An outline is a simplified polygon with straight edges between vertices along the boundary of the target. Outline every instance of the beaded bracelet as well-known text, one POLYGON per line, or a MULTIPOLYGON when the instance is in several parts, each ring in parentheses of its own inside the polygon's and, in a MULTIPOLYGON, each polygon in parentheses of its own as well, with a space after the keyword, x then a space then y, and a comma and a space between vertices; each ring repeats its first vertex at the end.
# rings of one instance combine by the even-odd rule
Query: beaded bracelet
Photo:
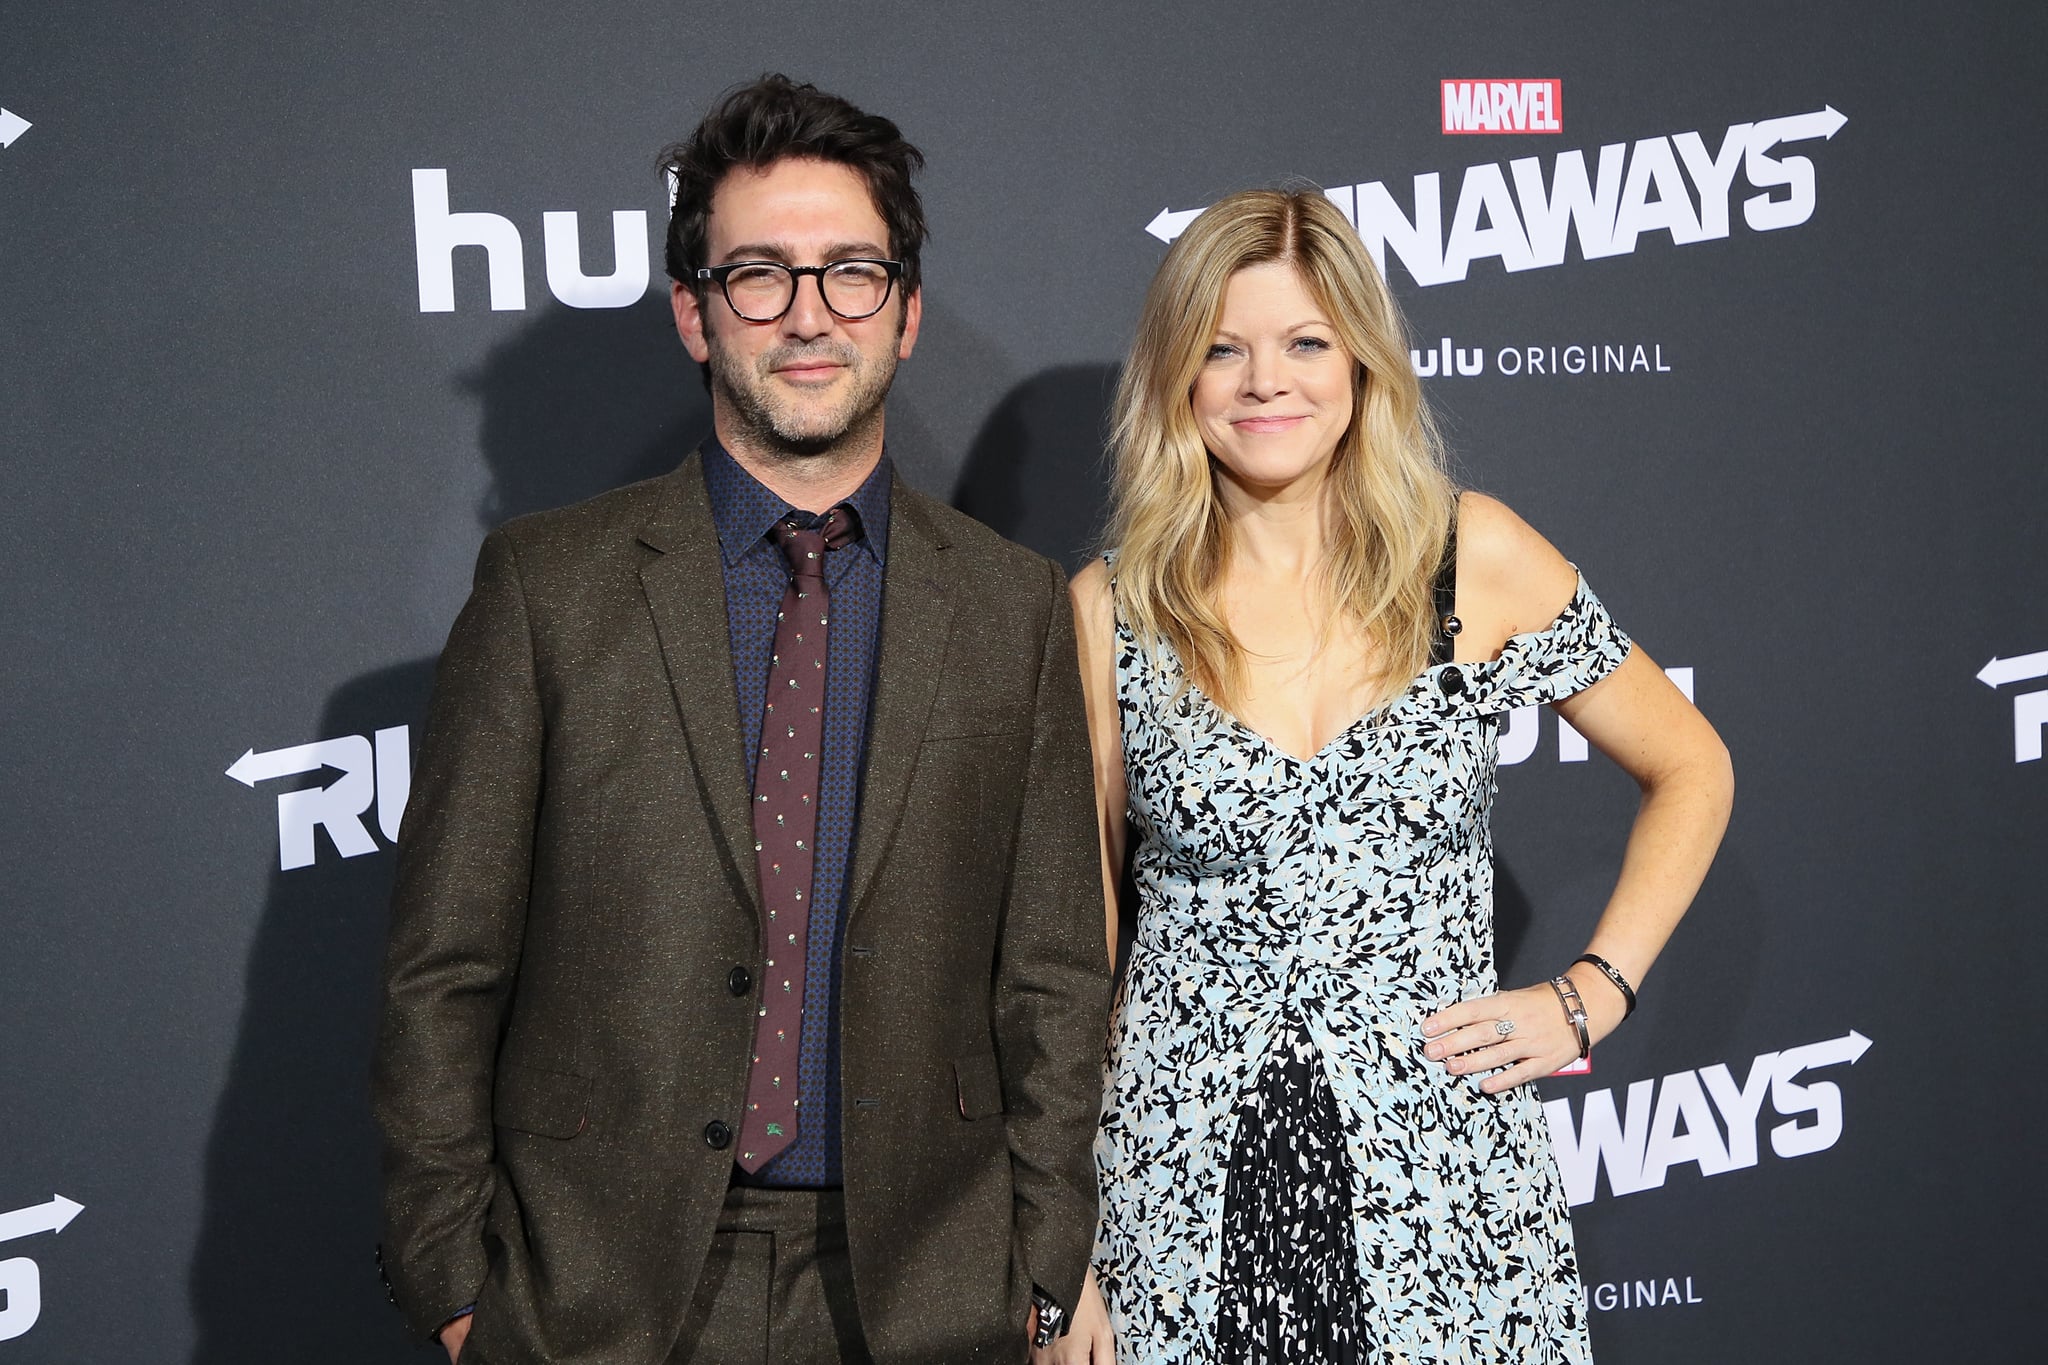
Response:
POLYGON ((1577 989, 1568 976, 1562 975, 1551 979, 1550 983, 1559 1000, 1569 1022, 1575 1030, 1579 1045, 1579 1060, 1585 1060, 1590 1056, 1591 1044, 1588 1026, 1588 1015, 1577 989))
POLYGON ((1637 1002, 1636 993, 1624 976, 1608 961, 1594 954, 1588 953, 1580 956, 1576 961, 1590 964, 1606 976, 1624 997, 1626 1005, 1624 1020, 1634 1013, 1637 1002))

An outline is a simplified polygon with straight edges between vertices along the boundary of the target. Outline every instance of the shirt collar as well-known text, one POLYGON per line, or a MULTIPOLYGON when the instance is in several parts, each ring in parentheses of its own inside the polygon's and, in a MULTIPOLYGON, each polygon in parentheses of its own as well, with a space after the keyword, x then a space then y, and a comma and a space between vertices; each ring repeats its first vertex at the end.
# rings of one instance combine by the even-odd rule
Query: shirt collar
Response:
MULTIPOLYGON (((707 436, 701 448, 706 491, 725 566, 730 567, 768 536, 776 524, 794 512, 807 517, 751 475, 725 449, 715 436, 707 436)), ((866 480, 845 500, 858 514, 862 532, 850 548, 862 548, 880 564, 885 564, 893 473, 886 451, 866 480)))

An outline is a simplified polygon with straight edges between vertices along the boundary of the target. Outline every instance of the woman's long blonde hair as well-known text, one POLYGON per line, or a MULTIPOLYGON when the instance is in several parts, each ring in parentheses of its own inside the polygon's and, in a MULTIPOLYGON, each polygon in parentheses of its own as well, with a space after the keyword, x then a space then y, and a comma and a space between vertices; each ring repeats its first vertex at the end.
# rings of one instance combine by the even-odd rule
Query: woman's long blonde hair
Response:
POLYGON ((1428 664, 1437 626, 1432 587, 1449 535, 1455 497, 1438 436, 1411 364, 1405 326, 1382 277, 1350 224, 1320 191, 1253 190, 1231 195, 1201 213, 1170 249, 1149 288, 1116 399, 1109 543, 1118 547, 1115 569, 1119 612, 1145 648, 1170 643, 1193 683, 1225 707, 1242 696, 1246 653, 1218 611, 1214 595, 1232 550, 1232 529, 1218 494, 1212 462, 1193 415, 1191 391, 1213 340, 1228 282, 1243 267, 1271 262, 1293 264, 1355 363, 1352 419, 1338 442, 1328 477, 1329 537, 1319 582, 1330 621, 1347 614, 1378 649, 1372 706, 1384 704, 1428 664))

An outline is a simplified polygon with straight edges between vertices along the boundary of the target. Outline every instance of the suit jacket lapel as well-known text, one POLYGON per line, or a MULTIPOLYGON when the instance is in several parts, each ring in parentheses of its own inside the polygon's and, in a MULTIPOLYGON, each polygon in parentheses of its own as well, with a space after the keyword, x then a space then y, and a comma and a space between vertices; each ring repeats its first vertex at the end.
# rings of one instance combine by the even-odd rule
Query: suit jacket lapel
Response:
POLYGON ((729 862, 759 915, 760 901, 747 776, 743 755, 719 542, 711 517, 699 458, 693 453, 668 479, 672 495, 639 532, 640 542, 661 553, 643 563, 640 576, 701 792, 710 807, 729 862))
POLYGON ((948 541, 917 504, 916 495, 898 478, 893 484, 879 651, 867 737, 867 747, 846 920, 858 912, 900 822, 927 719, 936 692, 952 626, 955 593, 942 564, 948 541))

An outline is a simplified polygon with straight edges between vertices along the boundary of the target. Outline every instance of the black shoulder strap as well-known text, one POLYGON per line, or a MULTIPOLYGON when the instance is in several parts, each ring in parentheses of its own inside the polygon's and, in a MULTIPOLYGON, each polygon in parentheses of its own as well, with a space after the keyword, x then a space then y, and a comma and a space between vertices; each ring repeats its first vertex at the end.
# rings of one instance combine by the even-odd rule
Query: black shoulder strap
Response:
POLYGON ((1454 637, 1463 628, 1456 615, 1457 505, 1454 501, 1445 547, 1434 581, 1433 589, 1438 628, 1433 639, 1431 665, 1448 663, 1454 656, 1454 637))

